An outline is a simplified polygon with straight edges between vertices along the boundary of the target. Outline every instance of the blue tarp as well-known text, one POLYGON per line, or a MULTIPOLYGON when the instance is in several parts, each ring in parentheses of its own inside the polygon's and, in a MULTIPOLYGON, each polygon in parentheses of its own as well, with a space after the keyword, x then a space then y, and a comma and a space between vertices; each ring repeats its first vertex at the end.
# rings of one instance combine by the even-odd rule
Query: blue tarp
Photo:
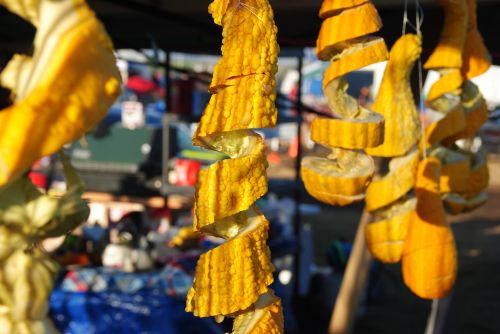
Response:
POLYGON ((196 318, 190 313, 184 312, 185 301, 167 296, 159 291, 142 291, 135 294, 102 292, 98 293, 90 292, 81 293, 77 292, 66 292, 59 290, 55 290, 50 297, 51 316, 57 328, 64 334, 186 334, 196 334, 201 333, 208 334, 225 333, 211 318, 204 319, 196 318))

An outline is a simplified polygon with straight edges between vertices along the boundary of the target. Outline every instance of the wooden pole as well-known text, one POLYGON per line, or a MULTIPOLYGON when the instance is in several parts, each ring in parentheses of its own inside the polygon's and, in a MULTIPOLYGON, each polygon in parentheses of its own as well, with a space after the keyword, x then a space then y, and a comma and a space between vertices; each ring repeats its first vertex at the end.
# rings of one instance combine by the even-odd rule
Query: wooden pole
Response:
POLYGON ((372 257, 366 246, 364 230, 370 219, 370 214, 364 209, 358 226, 351 254, 348 261, 341 285, 331 317, 328 334, 347 334, 351 333, 355 321, 356 311, 366 284, 372 257))

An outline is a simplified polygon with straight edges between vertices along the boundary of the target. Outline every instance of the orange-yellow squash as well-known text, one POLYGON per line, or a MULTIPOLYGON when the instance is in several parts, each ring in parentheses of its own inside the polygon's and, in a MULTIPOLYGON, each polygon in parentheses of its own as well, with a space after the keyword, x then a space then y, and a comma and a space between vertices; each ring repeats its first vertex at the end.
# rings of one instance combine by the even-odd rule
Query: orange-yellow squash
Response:
POLYGON ((25 57, 15 57, 11 66, 7 66, 8 73, 3 76, 2 83, 15 75, 11 72, 26 73, 24 66, 29 66, 30 80, 24 79, 7 86, 15 89, 16 103, 0 112, 0 123, 2 127, 0 131, 0 187, 22 173, 40 158, 60 150, 62 146, 81 137, 98 123, 105 114, 120 92, 120 78, 112 48, 112 44, 103 27, 83 0, 61 2, 45 1, 40 3, 38 31, 35 40, 33 61, 26 61, 25 57))
POLYGON ((419 151, 416 148, 404 156, 392 159, 389 164, 389 172, 378 179, 373 180, 368 187, 366 191, 366 209, 371 212, 387 206, 401 198, 411 190, 415 186, 416 171, 419 160, 419 151))
POLYGON ((425 69, 455 68, 460 69, 462 66, 462 51, 465 42, 467 30, 467 0, 439 0, 440 5, 443 7, 445 18, 444 25, 439 42, 432 54, 424 65, 425 69))
POLYGON ((375 7, 370 1, 367 1, 359 6, 344 10, 337 15, 329 17, 323 21, 319 34, 317 42, 317 55, 320 60, 329 61, 333 57, 347 48, 364 40, 363 38, 359 39, 358 38, 378 31, 382 26, 381 20, 375 7))
POLYGON ((468 8, 468 30, 462 56, 463 58, 462 74, 468 79, 481 75, 488 70, 491 65, 491 57, 485 45, 477 26, 476 4, 476 0, 467 0, 468 8))
POLYGON ((402 269, 404 281, 411 291, 421 298, 430 299, 437 299, 445 297, 450 291, 455 281, 457 272, 457 254, 453 234, 446 220, 446 216, 440 194, 439 183, 441 166, 439 160, 431 156, 420 163, 417 174, 416 190, 417 204, 416 213, 411 223, 405 241, 402 262, 402 269))
POLYGON ((416 198, 403 198, 390 206, 373 212, 374 221, 366 226, 365 231, 365 236, 370 253, 378 260, 384 263, 396 263, 400 261, 402 256, 404 243, 408 230, 410 224, 415 214, 416 198))
POLYGON ((415 104, 409 80, 412 69, 421 52, 421 37, 411 34, 407 34, 398 39, 391 50, 389 59, 380 88, 380 89, 372 109, 384 116, 385 121, 384 136, 384 140, 382 145, 364 150, 370 155, 386 157, 401 156, 406 154, 418 141, 420 137, 420 125, 419 114, 415 104))
POLYGON ((276 124, 277 112, 275 104, 278 45, 272 9, 267 0, 214 0, 208 8, 216 24, 222 25, 223 35, 222 57, 216 67, 213 79, 209 89, 212 95, 193 138, 193 144, 223 153, 228 159, 217 162, 200 173, 196 187, 194 217, 194 229, 213 236, 225 239, 225 243, 201 255, 197 265, 193 285, 188 294, 186 310, 200 317, 215 316, 217 321, 227 317, 236 317, 233 331, 238 334, 257 333, 283 333, 283 320, 280 300, 272 294, 269 286, 273 281, 274 268, 271 262, 267 239, 269 223, 255 205, 255 201, 267 192, 266 163, 263 138, 250 129, 272 127, 276 124))
POLYGON ((324 0, 321 6, 319 16, 324 19, 337 14, 341 11, 350 8, 361 5, 368 0, 324 0))

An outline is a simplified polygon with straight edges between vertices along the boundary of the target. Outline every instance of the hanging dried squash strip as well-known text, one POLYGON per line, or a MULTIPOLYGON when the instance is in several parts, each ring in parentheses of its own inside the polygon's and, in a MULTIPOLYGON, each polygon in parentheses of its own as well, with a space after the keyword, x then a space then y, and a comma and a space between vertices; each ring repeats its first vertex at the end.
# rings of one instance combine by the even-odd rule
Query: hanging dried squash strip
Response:
POLYGON ((371 156, 391 157, 404 155, 410 151, 413 146, 417 143, 420 137, 420 125, 419 114, 412 94, 410 82, 410 76, 415 63, 419 57, 421 52, 421 37, 413 34, 406 34, 397 40, 390 52, 389 60, 384 75, 377 97, 372 107, 373 110, 384 116, 385 121, 384 136, 384 140, 382 145, 364 150, 371 156))
POLYGON ((405 156, 392 158, 389 163, 389 172, 381 178, 373 180, 368 187, 366 193, 366 209, 371 212, 387 206, 401 198, 411 190, 415 184, 416 171, 419 160, 419 151, 414 149, 405 156))
POLYGON ((367 35, 380 29, 381 21, 373 4, 369 1, 333 1, 324 0, 319 17, 326 18, 321 27, 317 43, 317 54, 319 59, 331 61, 323 81, 324 91, 335 119, 317 118, 311 124, 311 139, 317 143, 333 150, 327 158, 307 157, 302 160, 301 174, 307 191, 315 198, 331 205, 346 205, 363 199, 365 190, 371 179, 375 170, 373 159, 358 150, 380 145, 383 140, 384 119, 381 115, 360 106, 356 100, 347 94, 348 83, 341 77, 350 72, 374 63, 386 60, 388 56, 387 48, 382 38, 367 35))
MULTIPOLYGON (((16 103, 0 112, 0 123, 3 127, 0 131, 0 186, 4 185, 22 173, 38 159, 56 152, 64 145, 81 137, 101 120, 120 92, 120 78, 112 48, 112 43, 101 24, 83 0, 71 1, 40 1, 37 8, 39 20, 34 46, 34 54, 32 60, 23 56, 15 57, 2 76, 2 83, 13 89, 16 99, 16 103), (9 84, 11 78, 19 78, 9 84), (31 135, 22 137, 19 133, 31 135)), ((7 6, 15 4, 8 1, 7 6)))
POLYGON ((446 220, 446 215, 441 198, 439 186, 441 165, 438 159, 431 157, 422 161, 419 165, 417 174, 416 189, 417 204, 415 216, 411 222, 407 236, 405 240, 402 261, 402 268, 404 281, 411 291, 421 298, 432 299, 443 298, 449 293, 455 281, 457 272, 457 258, 455 242, 452 232, 446 220))
POLYGON ((416 205, 416 200, 413 196, 409 198, 404 198, 392 203, 389 207, 380 209, 373 212, 374 220, 366 226, 365 235, 369 251, 378 260, 384 263, 396 263, 400 261, 403 253, 404 241, 406 237, 410 223, 414 216, 416 205))
POLYGON ((266 163, 263 138, 249 129, 273 127, 276 123, 277 111, 275 106, 277 59, 279 49, 276 39, 277 30, 274 22, 272 10, 267 0, 214 0, 208 8, 215 22, 223 27, 222 57, 215 69, 210 90, 213 94, 193 138, 194 144, 223 153, 230 158, 214 164, 200 173, 196 187, 194 229, 215 236, 225 239, 225 243, 201 256, 197 266, 194 282, 187 299, 186 310, 200 317, 214 316, 218 320, 228 317, 235 317, 232 333, 283 333, 283 320, 280 301, 269 288, 273 280, 273 267, 267 242, 269 223, 253 203, 267 192, 266 163))
POLYGON ((485 45, 477 26, 477 17, 476 10, 477 12, 476 0, 467 0, 468 10, 468 30, 463 52, 463 63, 462 72, 465 78, 470 79, 480 75, 487 71, 491 65, 491 57, 485 45))
POLYGON ((462 66, 462 52, 466 38, 468 18, 467 11, 467 0, 439 0, 440 4, 443 8, 445 16, 444 26, 440 38, 439 42, 434 51, 424 65, 424 69, 432 69, 453 68, 460 69, 462 66))

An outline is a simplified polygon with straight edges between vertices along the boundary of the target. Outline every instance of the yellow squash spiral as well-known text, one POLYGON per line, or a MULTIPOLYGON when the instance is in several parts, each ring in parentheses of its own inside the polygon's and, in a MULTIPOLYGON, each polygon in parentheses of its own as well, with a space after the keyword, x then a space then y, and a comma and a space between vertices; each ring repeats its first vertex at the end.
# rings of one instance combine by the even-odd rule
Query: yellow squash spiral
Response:
POLYGON ((250 129, 272 127, 276 125, 277 111, 275 106, 277 61, 279 51, 272 9, 267 0, 216 0, 208 6, 215 23, 223 26, 222 57, 215 69, 213 79, 209 89, 213 94, 193 138, 193 142, 197 145, 226 154, 228 158, 212 165, 200 173, 196 189, 194 230, 225 239, 225 243, 201 256, 198 262, 194 282, 187 298, 186 310, 200 317, 214 316, 219 321, 226 316, 235 317, 232 333, 283 333, 283 320, 280 301, 268 287, 273 281, 273 267, 267 242, 269 223, 256 206, 255 201, 267 192, 266 162, 263 138, 250 129))
POLYGON ((382 25, 376 9, 370 1, 355 1, 351 0, 333 1, 325 0, 320 10, 320 17, 324 19, 317 41, 317 54, 319 59, 332 62, 325 74, 323 84, 330 108, 335 119, 316 118, 311 125, 311 139, 317 143, 329 148, 333 151, 327 158, 317 157, 307 157, 302 160, 301 174, 307 191, 315 198, 330 205, 345 205, 364 199, 364 192, 372 177, 375 169, 373 159, 359 150, 380 145, 383 141, 384 119, 381 115, 364 108, 358 104, 356 100, 347 94, 348 85, 342 77, 347 73, 387 59, 388 53, 384 40, 368 34, 378 31, 382 25))

